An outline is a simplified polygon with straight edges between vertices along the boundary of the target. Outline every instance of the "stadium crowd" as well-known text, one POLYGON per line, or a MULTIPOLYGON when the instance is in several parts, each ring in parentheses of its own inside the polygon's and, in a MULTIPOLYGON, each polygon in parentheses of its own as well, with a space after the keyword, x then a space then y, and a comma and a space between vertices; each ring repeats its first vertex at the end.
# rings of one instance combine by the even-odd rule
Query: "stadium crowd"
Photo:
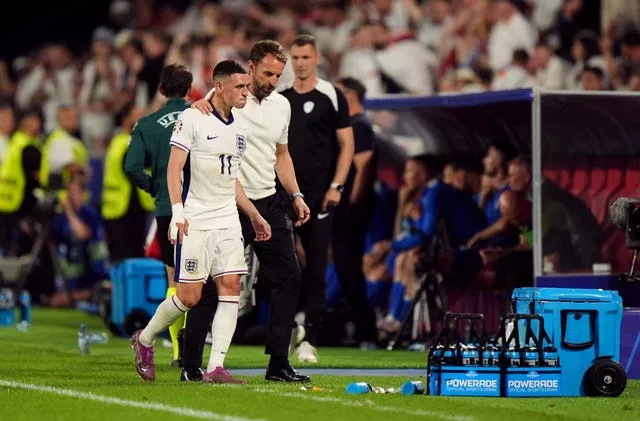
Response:
MULTIPOLYGON (((62 43, 48 43, 9 62, 0 60, 0 165, 7 159, 11 142, 27 142, 35 152, 24 155, 22 166, 28 174, 25 191, 54 183, 42 173, 68 171, 68 197, 61 197, 54 232, 66 276, 82 279, 74 286, 84 291, 77 299, 87 298, 91 283, 105 277, 109 237, 101 232, 115 218, 81 200, 86 194, 83 181, 91 177, 89 159, 105 160, 110 145, 123 139, 138 119, 160 108, 166 101, 157 91, 162 69, 169 64, 182 63, 194 72, 190 100, 200 99, 213 87, 211 75, 214 64, 227 58, 246 63, 251 46, 260 39, 275 39, 288 49, 299 33, 313 34, 322 57, 318 76, 332 82, 349 77, 362 82, 368 99, 388 94, 431 95, 536 87, 553 90, 640 90, 640 6, 635 1, 529 0, 370 0, 257 1, 245 0, 195 1, 179 0, 135 1, 115 0, 110 7, 111 26, 96 28, 86 51, 73 53, 62 43)), ((437 264, 444 277, 467 279, 513 252, 530 250, 530 163, 507 145, 497 143, 489 149, 482 163, 463 158, 441 159, 426 155, 407 160, 396 204, 384 205, 385 188, 377 188, 380 210, 373 216, 378 232, 370 232, 362 268, 367 279, 369 304, 380 309, 377 328, 390 333, 396 332, 415 294, 418 239, 414 235, 431 236, 437 232, 431 208, 451 218, 445 221, 452 253, 437 264)), ((36 201, 26 194, 17 219, 6 216, 17 209, 2 209, 2 251, 8 255, 16 226, 26 235, 29 229, 20 222, 36 201)), ((570 263, 547 255, 550 267, 583 268, 591 263, 593 250, 585 250, 570 263)), ((53 305, 65 305, 65 298, 56 294, 56 282, 40 289, 53 305)), ((142 194, 133 203, 142 221, 153 213, 142 194)), ((277 89, 282 91, 292 85, 294 77, 290 59, 277 89)), ((26 252, 28 245, 10 252, 26 252)))

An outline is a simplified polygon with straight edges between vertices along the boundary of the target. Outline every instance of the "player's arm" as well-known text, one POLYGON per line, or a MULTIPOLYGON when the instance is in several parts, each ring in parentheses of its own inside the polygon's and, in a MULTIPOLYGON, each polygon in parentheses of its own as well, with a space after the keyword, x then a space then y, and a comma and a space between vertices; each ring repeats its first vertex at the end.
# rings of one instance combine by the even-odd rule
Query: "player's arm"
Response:
POLYGON ((507 231, 514 226, 512 222, 515 218, 517 214, 518 197, 517 197, 515 192, 508 190, 501 194, 499 200, 499 204, 502 215, 495 223, 476 234, 471 238, 467 244, 468 247, 472 247, 481 241, 487 240, 507 231))
POLYGON ((236 202, 239 209, 244 214, 250 219, 256 235, 256 241, 266 241, 270 239, 271 235, 271 227, 261 215, 257 209, 247 196, 240 182, 236 178, 236 202))
POLYGON ((144 171, 145 151, 145 143, 141 131, 137 125, 132 132, 130 141, 125 158, 124 166, 126 174, 134 183, 138 187, 154 195, 155 195, 152 189, 151 177, 144 171))
POLYGON ((182 197, 181 173, 188 157, 188 152, 181 148, 172 145, 167 170, 167 183, 168 191, 172 207, 172 217, 170 225, 169 239, 174 245, 178 241, 182 243, 183 234, 188 234, 188 221, 185 220, 182 197))
POLYGON ((350 126, 336 130, 337 137, 340 148, 340 152, 337 159, 336 171, 334 175, 333 183, 344 184, 352 164, 354 157, 354 141, 353 130, 350 126))
POLYGON ((193 122, 193 114, 196 110, 186 110, 181 114, 179 119, 175 122, 170 143, 171 147, 171 151, 167 168, 167 186, 170 200, 172 207, 172 216, 168 236, 172 244, 182 243, 183 235, 188 235, 188 222, 185 217, 183 207, 181 174, 186 162, 195 138, 195 126, 193 122))
POLYGON ((293 206, 298 219, 294 225, 299 226, 305 223, 310 219, 310 211, 301 194, 296 180, 294 166, 289 152, 287 143, 278 143, 276 146, 276 161, 275 168, 278 179, 289 195, 293 197, 293 206))
POLYGON ((357 124, 353 126, 354 140, 354 156, 353 161, 355 169, 355 173, 352 192, 349 199, 351 203, 360 203, 363 199, 367 185, 369 184, 372 176, 371 169, 371 165, 373 157, 373 151, 374 135, 373 131, 369 126, 362 124, 357 124), (355 142, 356 137, 358 140, 357 149, 355 142))
POLYGON ((410 234, 398 240, 393 241, 391 245, 392 249, 397 252, 405 251, 429 242, 437 230, 437 223, 441 216, 441 208, 443 200, 439 191, 437 193, 421 198, 422 214, 417 224, 417 229, 410 234))
POLYGON ((337 205, 341 198, 341 193, 335 188, 339 185, 344 185, 352 164, 354 155, 354 139, 353 130, 350 123, 350 118, 346 99, 340 90, 336 90, 338 106, 336 117, 336 134, 340 149, 337 159, 336 170, 330 187, 323 199, 322 209, 326 209, 337 205))
POLYGON ((275 165, 276 173, 280 182, 290 196, 300 191, 295 174, 293 163, 288 149, 288 145, 278 143, 276 146, 276 163, 275 165))

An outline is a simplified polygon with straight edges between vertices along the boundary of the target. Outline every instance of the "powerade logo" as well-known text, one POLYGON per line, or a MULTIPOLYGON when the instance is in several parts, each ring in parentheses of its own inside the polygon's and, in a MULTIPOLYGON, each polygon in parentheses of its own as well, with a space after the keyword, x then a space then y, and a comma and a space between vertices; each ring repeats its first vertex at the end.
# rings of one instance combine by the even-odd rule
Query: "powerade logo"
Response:
POLYGON ((444 394, 453 395, 474 395, 481 396, 486 395, 495 396, 499 395, 499 375, 495 374, 479 373, 472 370, 465 373, 452 373, 444 378, 444 394))
POLYGON ((451 379, 446 381, 447 388, 497 388, 497 380, 483 380, 461 379, 451 379))
POLYGON ((543 374, 532 371, 526 374, 514 375, 508 376, 507 387, 507 393, 512 396, 552 396, 560 394, 560 378, 559 374, 543 374))

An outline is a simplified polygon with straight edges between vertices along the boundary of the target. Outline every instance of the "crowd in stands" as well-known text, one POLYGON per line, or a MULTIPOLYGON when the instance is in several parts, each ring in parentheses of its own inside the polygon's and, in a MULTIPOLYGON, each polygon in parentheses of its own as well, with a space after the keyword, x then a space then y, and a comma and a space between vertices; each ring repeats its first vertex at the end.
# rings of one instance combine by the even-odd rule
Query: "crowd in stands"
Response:
MULTIPOLYGON (((267 38, 277 40, 288 48, 298 33, 314 34, 323 57, 319 76, 331 81, 350 76, 365 84, 368 99, 388 94, 431 95, 535 87, 547 89, 640 91, 640 28, 640 7, 632 0, 364 0, 258 1, 246 0, 140 1, 114 0, 110 8, 111 25, 96 28, 85 52, 73 53, 62 43, 48 43, 9 62, 0 59, 0 165, 15 133, 24 133, 43 142, 58 130, 83 145, 88 158, 103 159, 112 138, 130 129, 137 118, 159 109, 164 100, 157 90, 161 69, 169 63, 185 64, 194 72, 191 100, 199 99, 212 87, 211 72, 216 62, 232 58, 245 64, 253 42, 267 38)), ((531 250, 531 163, 504 144, 494 144, 481 163, 464 157, 444 161, 428 154, 407 160, 397 202, 377 213, 379 230, 370 234, 363 270, 368 280, 370 305, 380 308, 379 329, 396 332, 416 290, 415 265, 421 258, 417 247, 446 232, 446 246, 437 263, 439 273, 458 282, 476 277, 483 268, 505 259, 506 255, 531 250)), ((546 267, 569 270, 590 265, 600 245, 571 231, 566 202, 548 181, 542 192, 562 205, 550 208, 549 224, 543 228, 547 250, 565 250, 567 242, 578 247, 570 262, 551 252, 545 258, 546 267)), ((100 221, 79 202, 84 188, 79 184, 62 203, 66 223, 56 222, 55 233, 62 243, 75 246, 79 237, 96 254, 83 260, 94 265, 104 260, 100 221), (83 214, 88 231, 77 226, 74 216, 83 214)), ((65 152, 82 153, 81 148, 60 148, 49 154, 48 166, 66 167, 79 158, 65 152)), ((288 63, 278 89, 292 86, 293 73, 288 63)), ((87 166, 78 173, 91 175, 87 166)))

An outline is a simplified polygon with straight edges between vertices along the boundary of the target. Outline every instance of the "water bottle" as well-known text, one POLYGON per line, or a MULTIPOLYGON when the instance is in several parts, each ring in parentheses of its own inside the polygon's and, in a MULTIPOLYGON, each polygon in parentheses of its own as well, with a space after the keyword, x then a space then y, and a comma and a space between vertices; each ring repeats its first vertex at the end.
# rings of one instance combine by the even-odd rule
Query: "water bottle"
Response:
POLYGON ((457 364, 456 357, 456 351, 454 346, 447 346, 444 350, 442 356, 443 354, 443 363, 447 365, 455 365, 457 364))
POLYGON ((406 381, 402 386, 401 391, 402 395, 410 395, 425 394, 425 384, 421 381, 406 381))
POLYGON ((102 333, 92 333, 87 335, 87 339, 88 343, 93 344, 107 344, 108 342, 108 335, 104 332, 100 332, 102 333))
POLYGON ((543 349, 543 359, 545 366, 552 367, 557 367, 559 364, 559 358, 558 353, 556 348, 552 346, 548 346, 543 349))
POLYGON ((365 382, 355 382, 357 383, 352 383, 347 386, 346 388, 346 392, 352 394, 364 394, 368 393, 373 390, 372 389, 371 385, 365 382))
POLYGON ((13 325, 15 322, 15 315, 14 311, 15 305, 15 298, 13 290, 9 288, 0 288, 0 325, 13 325))
POLYGON ((473 344, 474 345, 467 345, 467 350, 469 357, 469 365, 478 365, 479 363, 479 353, 477 345, 473 344))
POLYGON ((538 351, 536 347, 525 347, 523 348, 524 358, 524 362, 525 366, 530 367, 534 367, 538 366, 539 358, 538 351))
POLYGON ((506 365, 508 367, 510 366, 515 367, 519 366, 520 362, 520 353, 516 350, 514 346, 510 346, 507 351, 505 355, 506 365))
POLYGON ((493 345, 489 345, 484 348, 482 359, 484 366, 493 366, 498 364, 499 360, 499 352, 497 348, 493 345))
POLYGON ((31 297, 29 291, 23 290, 20 295, 19 301, 20 309, 21 323, 25 323, 30 324, 31 322, 31 297))
POLYGON ((87 331, 87 325, 85 324, 81 324, 80 327, 78 334, 78 348, 81 355, 85 356, 89 354, 89 343, 87 331))
POLYGON ((442 361, 443 354, 444 350, 444 346, 440 344, 438 345, 437 345, 433 351, 432 356, 434 362, 437 363, 441 363, 442 361))

